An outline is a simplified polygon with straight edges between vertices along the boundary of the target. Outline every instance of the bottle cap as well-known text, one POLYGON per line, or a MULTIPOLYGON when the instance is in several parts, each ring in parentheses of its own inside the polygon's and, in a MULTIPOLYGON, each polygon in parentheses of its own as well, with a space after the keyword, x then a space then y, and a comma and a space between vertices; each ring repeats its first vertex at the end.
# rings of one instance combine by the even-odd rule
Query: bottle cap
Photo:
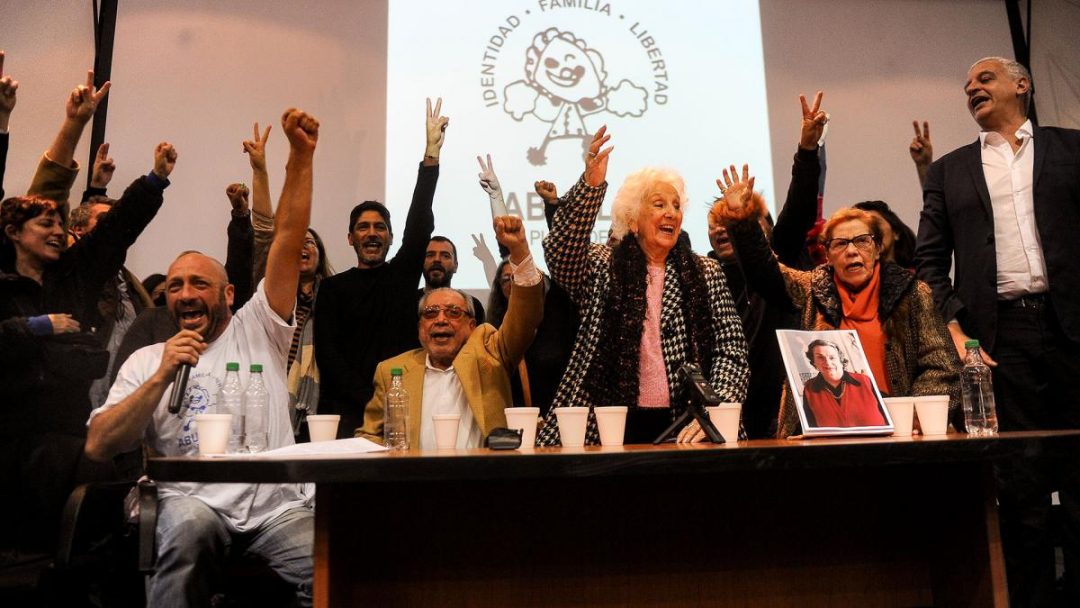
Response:
POLYGON ((401 376, 402 374, 402 369, 400 368, 392 368, 391 371, 391 375, 394 376, 401 376))
POLYGON ((255 373, 261 373, 263 370, 263 366, 260 364, 251 364, 250 368, 250 372, 255 373))
POLYGON ((226 370, 227 372, 232 371, 239 371, 239 363, 237 362, 227 362, 226 366, 226 370))
POLYGON ((965 342, 965 348, 968 349, 981 347, 979 341, 974 339, 970 339, 965 342))

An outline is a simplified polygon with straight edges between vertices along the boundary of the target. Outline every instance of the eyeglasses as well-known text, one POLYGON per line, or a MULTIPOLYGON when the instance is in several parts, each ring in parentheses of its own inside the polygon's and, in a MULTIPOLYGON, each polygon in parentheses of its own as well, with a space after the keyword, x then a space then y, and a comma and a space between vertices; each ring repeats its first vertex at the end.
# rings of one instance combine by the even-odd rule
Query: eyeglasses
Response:
POLYGON ((850 239, 844 238, 835 238, 828 240, 825 244, 830 253, 837 254, 844 252, 852 242, 859 250, 868 251, 872 249, 877 241, 873 234, 861 234, 850 239))
POLYGON ((438 317, 440 312, 444 313, 447 318, 453 320, 461 319, 464 316, 471 316, 467 310, 455 305, 442 306, 436 305, 432 305, 424 308, 421 312, 421 317, 432 321, 438 317))

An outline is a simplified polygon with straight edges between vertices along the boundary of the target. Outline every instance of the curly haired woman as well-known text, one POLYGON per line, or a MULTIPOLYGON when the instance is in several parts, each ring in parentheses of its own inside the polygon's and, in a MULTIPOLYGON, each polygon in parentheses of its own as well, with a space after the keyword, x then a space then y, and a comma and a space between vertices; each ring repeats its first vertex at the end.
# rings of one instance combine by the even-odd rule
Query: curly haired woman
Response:
MULTIPOLYGON (((613 206, 613 242, 610 247, 589 242, 606 189, 606 172, 611 147, 600 149, 610 138, 603 127, 595 135, 586 154, 584 175, 565 196, 544 243, 545 257, 554 278, 565 288, 580 312, 582 321, 571 358, 538 438, 539 445, 557 445, 560 441, 554 412, 556 407, 629 405, 625 443, 651 442, 686 407, 688 395, 675 376, 684 363, 698 363, 718 395, 726 402, 742 402, 749 375, 743 330, 718 262, 693 254, 686 239, 679 239, 686 199, 683 179, 672 171, 647 168, 629 176, 619 191, 613 206)), ((703 434, 692 423, 679 434, 680 441, 702 440, 703 434)), ((598 435, 594 416, 590 412, 586 443, 597 444, 598 435)))

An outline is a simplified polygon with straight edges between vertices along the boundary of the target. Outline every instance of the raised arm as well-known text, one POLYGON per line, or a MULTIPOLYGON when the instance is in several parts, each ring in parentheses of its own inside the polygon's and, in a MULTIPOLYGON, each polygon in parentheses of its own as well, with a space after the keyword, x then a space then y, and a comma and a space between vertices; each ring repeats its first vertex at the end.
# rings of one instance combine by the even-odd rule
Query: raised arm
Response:
POLYGON ((168 178, 175 166, 178 154, 169 142, 161 142, 154 149, 154 168, 147 175, 134 180, 109 212, 101 216, 95 229, 78 241, 60 263, 73 265, 82 289, 81 300, 86 306, 95 306, 101 290, 106 282, 116 276, 126 257, 126 252, 157 213, 163 201, 163 192, 169 183, 168 178))
POLYGON ((52 144, 46 152, 39 165, 27 194, 55 201, 58 205, 61 216, 66 223, 68 212, 70 191, 78 171, 78 166, 73 157, 76 146, 88 121, 93 117, 99 103, 107 94, 111 85, 108 81, 99 89, 94 88, 94 73, 91 69, 87 74, 86 84, 77 86, 71 93, 66 104, 64 120, 52 144))
POLYGON ((933 150, 930 135, 928 121, 923 121, 921 132, 918 121, 913 121, 915 135, 909 147, 909 152, 915 165, 919 182, 921 187, 925 187, 928 169, 933 161, 933 150))
POLYGON ((266 296, 270 306, 280 318, 288 320, 292 317, 299 277, 299 264, 303 243, 310 220, 313 176, 313 157, 318 139, 319 123, 315 118, 298 109, 291 108, 282 116, 282 126, 290 145, 285 178, 275 220, 275 238, 268 253, 265 282, 266 296))
POLYGON ((4 198, 3 180, 6 168, 6 161, 9 139, 8 133, 10 116, 16 104, 18 81, 4 75, 3 67, 5 54, 0 50, 0 201, 4 198))
POLYGON ((256 286, 265 275, 267 255, 274 236, 274 212, 272 206, 266 160, 266 145, 271 128, 269 124, 260 136, 259 123, 253 124, 253 139, 243 141, 243 147, 248 156, 252 171, 252 209, 251 222, 254 235, 251 284, 256 286))
POLYGON ((84 191, 81 201, 83 203, 87 202, 92 196, 107 196, 107 188, 116 170, 116 164, 114 159, 109 156, 110 146, 109 142, 104 142, 99 147, 96 153, 89 186, 84 191))
POLYGON ((494 218, 493 225, 498 242, 510 251, 510 263, 513 270, 513 284, 506 314, 496 336, 496 347, 500 360, 509 371, 514 369, 535 337, 536 330, 543 317, 543 291, 542 276, 535 267, 528 245, 526 232, 520 217, 510 215, 494 218))
POLYGON ((585 170, 580 180, 565 196, 566 201, 556 212, 549 232, 543 242, 545 259, 554 279, 564 288, 579 308, 583 305, 586 299, 586 272, 591 234, 606 191, 606 175, 609 156, 614 146, 603 148, 610 138, 606 130, 606 126, 602 126, 594 136, 585 159, 585 170))
POLYGON ((828 120, 828 115, 821 107, 823 92, 817 91, 812 105, 808 105, 804 95, 799 96, 802 113, 798 148, 793 160, 792 177, 784 204, 779 213, 773 229, 771 246, 783 264, 794 267, 798 266, 805 244, 807 232, 812 228, 817 218, 817 202, 820 171, 818 144, 828 120))
POLYGON ((234 286, 233 311, 239 310, 252 296, 256 284, 253 280, 254 235, 248 198, 250 193, 247 187, 241 183, 232 183, 225 190, 231 206, 230 221, 227 227, 227 251, 225 267, 229 282, 234 286))
POLYGON ((734 244, 737 256, 749 289, 757 293, 771 303, 792 305, 787 284, 779 262, 771 250, 758 220, 764 201, 761 196, 753 191, 754 178, 749 176, 748 166, 744 165, 741 178, 733 165, 722 171, 723 177, 716 181, 724 197, 715 203, 710 212, 715 222, 725 224, 734 244))
POLYGON ((403 280, 400 284, 411 290, 415 289, 422 273, 424 256, 434 228, 434 218, 432 210, 433 199, 439 175, 439 160, 449 118, 441 115, 442 98, 438 98, 433 110, 430 98, 426 101, 426 137, 425 156, 419 168, 417 179, 408 213, 400 247, 393 261, 399 271, 407 274, 402 275, 403 280))
POLYGON ((117 384, 126 383, 131 385, 132 392, 115 405, 102 410, 90 420, 84 451, 87 457, 95 461, 107 461, 117 454, 131 449, 137 446, 152 418, 154 412, 174 378, 178 366, 183 363, 196 367, 200 355, 208 346, 196 331, 182 330, 166 342, 158 369, 147 381, 137 385, 130 377, 132 370, 126 364, 122 367, 117 380, 117 384))

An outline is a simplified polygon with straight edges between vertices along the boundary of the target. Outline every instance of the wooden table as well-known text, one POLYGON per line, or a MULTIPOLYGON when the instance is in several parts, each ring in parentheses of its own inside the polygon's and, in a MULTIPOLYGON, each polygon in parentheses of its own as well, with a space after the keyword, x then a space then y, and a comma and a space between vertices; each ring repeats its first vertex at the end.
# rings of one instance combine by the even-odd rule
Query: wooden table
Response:
POLYGON ((148 471, 153 479, 219 482, 317 482, 315 598, 318 606, 1004 606, 1008 603, 990 464, 995 460, 1064 449, 1080 441, 1080 431, 1005 433, 995 438, 858 438, 742 442, 737 445, 655 446, 510 451, 471 450, 372 454, 358 457, 307 457, 283 461, 174 458, 152 458, 148 471))

